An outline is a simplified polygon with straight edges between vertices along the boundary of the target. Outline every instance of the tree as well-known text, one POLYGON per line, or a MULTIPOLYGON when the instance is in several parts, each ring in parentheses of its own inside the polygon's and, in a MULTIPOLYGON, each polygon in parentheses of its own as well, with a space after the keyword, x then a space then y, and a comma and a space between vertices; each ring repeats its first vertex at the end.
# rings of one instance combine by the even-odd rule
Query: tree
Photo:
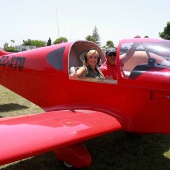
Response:
POLYGON ((47 44, 47 46, 51 46, 51 38, 49 38, 47 44))
POLYGON ((23 44, 21 45, 26 46, 31 46, 31 39, 27 39, 29 40, 23 40, 23 44))
POLYGON ((86 37, 85 38, 87 41, 91 41, 95 43, 96 43, 96 41, 93 36, 89 35, 86 37))
POLYGON ((167 22, 167 26, 165 28, 164 26, 164 31, 163 32, 159 32, 159 36, 164 39, 170 40, 170 22, 167 22))
MULTIPOLYGON (((9 48, 8 43, 5 43, 4 46, 4 50, 8 52, 18 52, 15 48, 15 47, 10 46, 9 48)), ((12 41, 11 40, 11 42, 12 42, 12 41)))
POLYGON ((5 43, 4 45, 4 49, 8 47, 8 43, 5 43))
POLYGON ((61 37, 57 39, 52 43, 55 44, 59 44, 64 42, 68 42, 67 38, 63 37, 61 37))
POLYGON ((15 40, 11 40, 11 46, 14 46, 15 40))
POLYGON ((95 27, 93 30, 93 32, 92 36, 95 40, 97 44, 100 44, 100 35, 98 34, 98 30, 96 26, 95 27))
POLYGON ((33 40, 29 39, 27 40, 23 40, 23 44, 21 45, 26 46, 30 46, 43 47, 46 45, 46 42, 41 40, 33 40))
POLYGON ((44 47, 46 44, 46 42, 41 40, 31 40, 31 46, 42 47, 44 47))
POLYGON ((114 47, 114 45, 113 41, 109 40, 106 42, 106 46, 109 47, 114 47))
POLYGON ((100 36, 99 36, 97 27, 95 25, 95 29, 94 27, 92 35, 88 35, 87 37, 84 38, 88 41, 91 41, 99 45, 100 45, 100 36))

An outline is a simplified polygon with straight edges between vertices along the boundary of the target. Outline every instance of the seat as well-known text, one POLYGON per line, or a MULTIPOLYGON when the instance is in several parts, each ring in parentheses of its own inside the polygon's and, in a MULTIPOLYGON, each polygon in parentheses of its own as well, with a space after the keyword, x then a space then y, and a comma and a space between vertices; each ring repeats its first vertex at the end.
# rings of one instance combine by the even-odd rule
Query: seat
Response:
POLYGON ((75 72, 80 68, 78 67, 71 67, 69 70, 69 74, 73 73, 77 73, 75 72))
POLYGON ((73 49, 71 49, 69 56, 69 74, 73 73, 77 73, 75 72, 82 66, 82 62, 79 57, 78 57, 73 49))
POLYGON ((124 74, 128 77, 133 69, 138 65, 141 64, 148 63, 148 58, 145 52, 141 51, 136 51, 132 57, 125 63, 123 68, 124 74))

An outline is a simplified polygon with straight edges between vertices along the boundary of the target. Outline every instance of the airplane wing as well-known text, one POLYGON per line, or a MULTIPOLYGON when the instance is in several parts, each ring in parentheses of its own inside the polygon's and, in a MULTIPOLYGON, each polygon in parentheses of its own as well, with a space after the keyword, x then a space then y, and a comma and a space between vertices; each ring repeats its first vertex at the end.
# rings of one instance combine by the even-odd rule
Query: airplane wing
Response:
POLYGON ((9 118, 0 118, 0 132, 1 136, 0 143, 0 165, 4 164, 39 154, 59 148, 77 143, 82 142, 95 137, 100 136, 107 133, 121 129, 122 127, 118 120, 112 116, 106 114, 102 112, 97 111, 83 110, 76 110, 72 111, 68 110, 64 110, 60 111, 56 111, 24 116, 9 118))

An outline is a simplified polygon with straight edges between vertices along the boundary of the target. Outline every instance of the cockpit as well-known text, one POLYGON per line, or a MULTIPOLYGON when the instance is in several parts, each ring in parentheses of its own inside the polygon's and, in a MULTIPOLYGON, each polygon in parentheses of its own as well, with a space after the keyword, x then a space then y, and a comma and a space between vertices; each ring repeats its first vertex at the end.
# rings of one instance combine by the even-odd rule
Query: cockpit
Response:
MULTIPOLYGON (((69 71, 69 75, 76 72, 79 68, 83 66, 83 64, 85 53, 91 49, 95 49, 99 54, 100 62, 100 64, 104 63, 106 59, 103 51, 98 45, 90 41, 78 41, 74 43, 70 49, 69 58, 69 65, 68 63, 69 71)), ((76 80, 84 81, 99 82, 108 82, 109 84, 110 80, 97 78, 85 77, 80 77, 76 80)), ((116 79, 115 81, 113 81, 110 83, 117 83, 116 79)), ((70 79, 72 79, 71 77, 70 79)))

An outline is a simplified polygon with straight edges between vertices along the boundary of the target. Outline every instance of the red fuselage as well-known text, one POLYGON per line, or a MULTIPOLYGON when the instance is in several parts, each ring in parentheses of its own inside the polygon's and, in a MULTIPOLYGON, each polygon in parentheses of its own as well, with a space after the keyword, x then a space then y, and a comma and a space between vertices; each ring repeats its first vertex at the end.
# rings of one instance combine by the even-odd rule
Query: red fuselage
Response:
MULTIPOLYGON (((119 56, 120 52, 117 53, 117 65, 118 79, 110 81, 105 80, 95 81, 73 80, 69 79, 70 58, 70 54, 73 49, 77 56, 88 48, 94 47, 99 48, 95 44, 88 42, 77 42, 72 42, 60 44, 28 51, 4 55, 0 57, 0 84, 6 87, 41 107, 46 111, 53 111, 63 109, 73 110, 76 109, 85 109, 102 111, 107 114, 112 115, 120 121, 125 131, 130 131, 140 133, 170 133, 170 127, 169 123, 170 119, 170 112, 169 108, 170 102, 170 69, 168 68, 159 69, 158 71, 153 68, 148 73, 147 71, 134 79, 128 78, 124 76, 122 68, 119 65, 119 56)), ((126 40, 121 42, 118 48, 119 51, 122 44, 129 42, 126 40)))

